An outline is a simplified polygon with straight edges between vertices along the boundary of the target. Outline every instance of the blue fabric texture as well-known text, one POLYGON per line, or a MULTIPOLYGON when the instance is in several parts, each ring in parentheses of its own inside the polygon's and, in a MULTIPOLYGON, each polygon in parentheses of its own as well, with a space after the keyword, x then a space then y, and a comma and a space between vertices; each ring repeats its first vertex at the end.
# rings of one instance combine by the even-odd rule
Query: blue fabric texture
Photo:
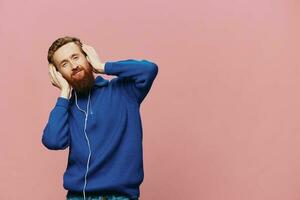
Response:
MULTIPOLYGON (((41 141, 46 148, 52 150, 63 150, 69 147, 68 163, 63 176, 63 187, 68 190, 68 194, 77 193, 82 193, 86 179, 85 192, 98 192, 102 194, 109 192, 113 194, 120 194, 132 199, 136 199, 140 196, 140 192, 139 188, 144 178, 143 161, 143 151, 142 142, 143 136, 142 123, 140 115, 140 106, 148 93, 158 72, 158 66, 153 62, 146 60, 139 60, 130 59, 126 60, 105 62, 104 72, 109 75, 116 75, 112 80, 106 80, 101 76, 97 76, 94 85, 90 91, 89 95, 74 95, 75 91, 73 89, 70 99, 58 97, 56 103, 50 113, 48 120, 44 129, 41 141), (86 129, 85 124, 86 114, 78 109, 80 108, 87 113, 86 129), (87 166, 89 155, 91 155, 87 166)), ((122 200, 125 198, 110 197, 110 200, 122 200)))
MULTIPOLYGON (((125 196, 112 195, 102 196, 92 195, 94 196, 88 196, 87 195, 86 200, 139 200, 137 199, 131 199, 125 196)), ((84 200, 84 198, 80 196, 75 196, 71 197, 67 197, 66 200, 84 200)))

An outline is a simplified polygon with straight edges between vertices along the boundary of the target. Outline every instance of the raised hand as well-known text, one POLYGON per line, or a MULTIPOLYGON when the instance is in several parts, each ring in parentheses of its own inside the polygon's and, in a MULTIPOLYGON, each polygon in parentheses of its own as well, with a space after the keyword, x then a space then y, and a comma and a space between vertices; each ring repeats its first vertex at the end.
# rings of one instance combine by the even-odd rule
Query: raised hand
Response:
POLYGON ((70 93, 71 89, 72 89, 70 85, 67 81, 62 75, 60 72, 58 72, 53 64, 49 63, 48 65, 49 69, 49 74, 50 80, 52 84, 52 85, 60 89, 61 91, 61 96, 67 98, 69 98, 70 93))
POLYGON ((104 73, 104 63, 101 62, 99 57, 94 48, 88 45, 84 44, 82 44, 82 48, 83 50, 87 55, 86 57, 90 64, 91 64, 93 68, 93 72, 98 73, 104 73))

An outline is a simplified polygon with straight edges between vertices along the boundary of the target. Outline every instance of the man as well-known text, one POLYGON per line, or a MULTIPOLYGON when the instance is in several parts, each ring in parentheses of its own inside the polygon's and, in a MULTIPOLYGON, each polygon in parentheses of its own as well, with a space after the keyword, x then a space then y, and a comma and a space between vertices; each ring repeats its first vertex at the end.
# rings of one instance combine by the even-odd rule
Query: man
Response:
POLYGON ((67 167, 63 177, 63 186, 68 192, 66 196, 67 200, 88 199, 116 199, 121 200, 138 199, 140 195, 139 187, 144 178, 143 163, 142 134, 142 126, 139 107, 149 91, 158 72, 158 68, 155 63, 145 60, 137 60, 131 59, 112 62, 101 62, 94 48, 81 42, 78 38, 70 37, 62 37, 53 42, 48 51, 49 73, 51 83, 62 91, 50 113, 48 121, 43 131, 42 140, 43 145, 51 150, 62 150, 69 147, 69 153, 67 167), (109 81, 100 76, 94 77, 93 72, 99 74, 105 74, 118 76, 109 81))

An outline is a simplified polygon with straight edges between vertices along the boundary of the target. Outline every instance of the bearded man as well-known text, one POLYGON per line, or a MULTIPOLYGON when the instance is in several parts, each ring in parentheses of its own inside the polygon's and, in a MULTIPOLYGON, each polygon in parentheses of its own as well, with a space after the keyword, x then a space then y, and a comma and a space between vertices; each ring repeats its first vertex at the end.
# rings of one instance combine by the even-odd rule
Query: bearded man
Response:
POLYGON ((142 123, 140 115, 140 106, 148 93, 158 72, 158 66, 151 61, 130 59, 117 61, 102 62, 93 47, 82 43, 78 38, 66 36, 58 39, 53 42, 48 51, 49 75, 52 85, 60 89, 60 95, 49 115, 48 121, 45 126, 41 141, 46 148, 52 150, 62 150, 69 147, 68 163, 63 176, 63 186, 67 191, 66 200, 92 199, 123 200, 139 199, 140 194, 139 188, 144 178, 143 162, 142 129, 142 123), (117 76, 109 81, 100 76, 94 77, 94 73, 112 75, 117 76))

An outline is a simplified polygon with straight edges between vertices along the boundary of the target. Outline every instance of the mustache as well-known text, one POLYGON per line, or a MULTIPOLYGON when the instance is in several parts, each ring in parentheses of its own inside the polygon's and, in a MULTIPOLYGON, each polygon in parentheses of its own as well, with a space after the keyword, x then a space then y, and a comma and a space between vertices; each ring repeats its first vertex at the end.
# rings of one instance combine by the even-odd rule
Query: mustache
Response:
POLYGON ((79 67, 77 68, 72 71, 72 75, 74 75, 80 71, 85 69, 82 69, 84 68, 79 67))

